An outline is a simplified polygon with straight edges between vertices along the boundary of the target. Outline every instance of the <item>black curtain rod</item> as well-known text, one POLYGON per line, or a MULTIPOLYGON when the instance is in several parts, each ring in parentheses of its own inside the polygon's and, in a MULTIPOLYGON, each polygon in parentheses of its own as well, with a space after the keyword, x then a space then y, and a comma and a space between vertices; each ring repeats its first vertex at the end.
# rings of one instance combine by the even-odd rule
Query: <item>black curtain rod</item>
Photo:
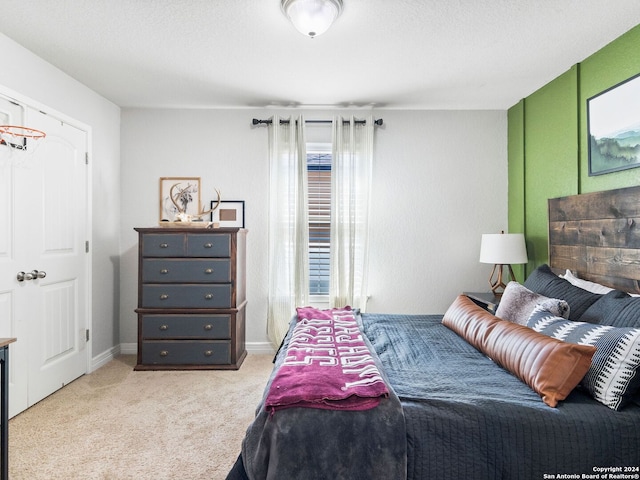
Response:
MULTIPOLYGON (((272 119, 262 120, 254 118, 252 122, 253 125, 265 124, 272 124, 272 119)), ((305 120, 305 123, 328 124, 332 123, 332 120, 305 120)), ((383 125, 383 119, 382 118, 374 120, 374 125, 379 126, 383 125)), ((355 124, 366 124, 366 120, 355 120, 355 124)), ((279 124, 289 124, 290 122, 289 120, 281 119, 279 124)), ((348 120, 344 120, 342 124, 346 124, 350 123, 348 120)))

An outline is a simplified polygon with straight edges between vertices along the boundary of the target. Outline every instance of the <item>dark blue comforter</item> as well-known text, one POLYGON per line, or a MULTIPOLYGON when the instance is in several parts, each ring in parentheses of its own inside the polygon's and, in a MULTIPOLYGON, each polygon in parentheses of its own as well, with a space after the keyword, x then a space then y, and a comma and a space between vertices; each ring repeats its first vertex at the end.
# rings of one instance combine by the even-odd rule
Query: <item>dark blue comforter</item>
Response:
POLYGON ((640 464, 640 407, 634 404, 616 412, 590 398, 586 393, 576 390, 556 408, 549 407, 525 384, 478 351, 456 334, 441 324, 441 315, 410 315, 362 314, 363 329, 379 358, 382 369, 394 393, 381 418, 368 417, 362 412, 336 412, 308 409, 294 409, 278 423, 272 422, 262 407, 247 433, 241 457, 229 479, 245 478, 242 461, 251 464, 250 479, 358 479, 381 478, 399 480, 405 477, 411 480, 504 479, 586 478, 607 467, 630 467, 629 475, 635 475, 640 464), (374 435, 388 435, 385 445, 373 455, 367 441, 374 435), (395 404, 396 394, 401 406, 400 417, 395 404), (386 471, 382 467, 392 464, 397 468, 386 471), (326 452, 319 461, 315 452, 326 452))
POLYGON ((595 474, 600 467, 640 467, 640 407, 633 404, 616 413, 577 389, 556 408, 550 408, 525 384, 471 346, 463 339, 440 323, 442 316, 424 316, 363 314, 364 329, 377 352, 394 389, 401 401, 406 421, 408 472, 408 479, 529 479, 560 478, 558 474, 581 475, 595 474))

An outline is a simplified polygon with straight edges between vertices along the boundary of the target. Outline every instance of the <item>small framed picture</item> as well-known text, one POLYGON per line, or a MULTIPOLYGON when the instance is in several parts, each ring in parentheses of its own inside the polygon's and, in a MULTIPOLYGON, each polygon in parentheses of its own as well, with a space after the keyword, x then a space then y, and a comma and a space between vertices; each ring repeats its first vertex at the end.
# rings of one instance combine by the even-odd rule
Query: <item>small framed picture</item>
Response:
MULTIPOLYGON (((244 211, 244 201, 226 201, 222 200, 218 208, 211 213, 211 222, 218 223, 220 227, 232 227, 245 228, 244 211)), ((216 201, 211 201, 211 208, 215 207, 216 201)))
POLYGON ((172 222, 176 220, 176 215, 181 212, 192 215, 196 215, 201 211, 200 182, 200 177, 160 177, 160 195, 159 199, 160 203, 160 221, 168 221, 172 222))

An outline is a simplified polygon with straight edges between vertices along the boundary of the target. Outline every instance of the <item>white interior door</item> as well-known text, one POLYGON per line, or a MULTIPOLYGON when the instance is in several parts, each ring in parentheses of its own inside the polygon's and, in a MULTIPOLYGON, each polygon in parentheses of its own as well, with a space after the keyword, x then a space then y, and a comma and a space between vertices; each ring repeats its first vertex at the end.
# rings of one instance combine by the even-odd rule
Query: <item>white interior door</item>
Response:
POLYGON ((32 154, 26 155, 19 163, 11 162, 12 182, 10 189, 11 209, 8 213, 12 227, 9 242, 11 246, 10 268, 2 268, 4 279, 0 281, 0 292, 4 291, 11 304, 7 307, 11 321, 11 335, 19 339, 10 348, 10 415, 15 415, 86 372, 87 354, 85 334, 88 323, 88 267, 89 255, 84 251, 87 234, 87 169, 85 159, 87 148, 87 133, 28 106, 25 112, 25 125, 47 132, 47 136, 32 154), (24 272, 24 278, 21 282, 17 277, 18 272, 24 272))
MULTIPOLYGON (((17 282, 16 273, 22 268, 22 261, 16 257, 15 230, 14 219, 16 215, 14 201, 14 160, 12 150, 5 146, 0 146, 0 226, 0 295, 0 336, 4 338, 15 338, 26 339, 25 324, 17 306, 29 302, 24 294, 24 286, 17 282)), ((14 343, 9 345, 9 408, 10 417, 28 407, 28 384, 27 380, 28 352, 22 344, 14 343)), ((19 125, 24 124, 26 109, 0 96, 0 124, 19 125)))

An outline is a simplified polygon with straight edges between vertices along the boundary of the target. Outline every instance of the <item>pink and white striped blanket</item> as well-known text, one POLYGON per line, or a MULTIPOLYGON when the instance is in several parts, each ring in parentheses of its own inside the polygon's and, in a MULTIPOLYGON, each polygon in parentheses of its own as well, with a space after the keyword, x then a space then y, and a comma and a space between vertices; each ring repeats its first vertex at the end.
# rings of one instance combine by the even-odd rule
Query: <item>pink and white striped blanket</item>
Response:
POLYGON ((297 308, 298 319, 287 347, 285 359, 275 376, 268 391, 265 407, 273 413, 280 408, 301 407, 342 410, 366 410, 376 407, 383 398, 388 396, 389 392, 371 353, 363 338, 355 316, 350 307, 339 309, 319 310, 311 307, 297 308))

